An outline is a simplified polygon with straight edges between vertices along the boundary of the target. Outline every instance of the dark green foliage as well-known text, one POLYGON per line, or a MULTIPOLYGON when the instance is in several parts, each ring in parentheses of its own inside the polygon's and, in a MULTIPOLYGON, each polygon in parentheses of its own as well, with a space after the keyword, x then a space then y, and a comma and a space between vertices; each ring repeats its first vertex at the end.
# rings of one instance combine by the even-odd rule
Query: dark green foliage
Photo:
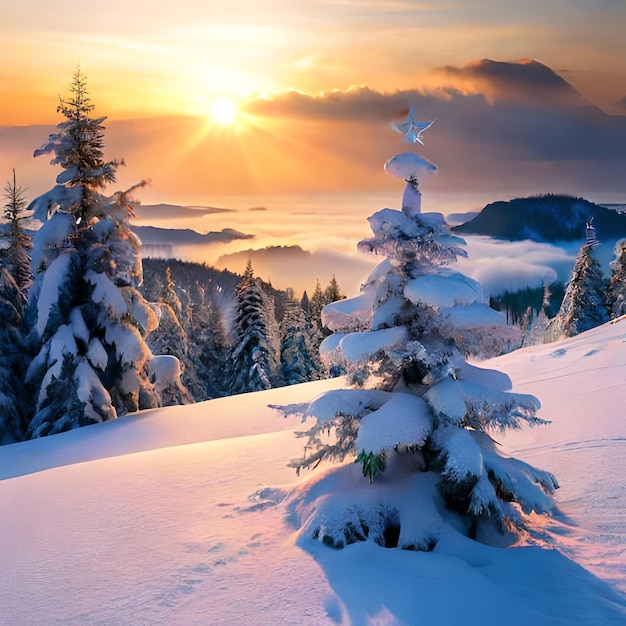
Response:
POLYGON ((286 385, 301 383, 321 378, 324 370, 319 354, 314 327, 293 295, 293 290, 287 290, 288 296, 285 306, 285 313, 280 325, 280 354, 282 383, 286 385))
POLYGON ((611 272, 607 292, 607 302, 610 318, 615 319, 626 314, 626 239, 622 239, 615 244, 614 257, 610 264, 611 272))
POLYGON ((363 476, 369 479, 369 482, 372 483, 376 475, 385 470, 385 458, 383 454, 379 455, 375 455, 371 452, 368 453, 362 449, 355 460, 355 463, 361 463, 363 476))
POLYGON ((275 318, 272 309, 272 304, 253 275, 252 267, 249 262, 245 274, 237 286, 235 294, 236 299, 232 335, 232 346, 229 385, 232 393, 241 393, 264 390, 276 385, 276 378, 278 363, 278 337, 274 335, 275 318))
POLYGON ((240 276, 226 270, 219 270, 207 265, 171 259, 156 259, 148 258, 143 260, 144 281, 140 289, 142 294, 150 301, 157 302, 165 298, 181 308, 178 314, 170 307, 176 319, 164 324, 149 337, 148 344, 155 353, 173 354, 180 359, 184 367, 182 381, 196 401, 228 395, 229 391, 226 379, 226 370, 230 360, 224 328, 224 314, 234 306, 234 292, 240 276), (167 328, 171 331, 168 338, 167 328))
MULTIPOLYGON (((506 291, 495 296, 490 296, 489 306, 496 310, 501 311, 506 314, 508 324, 522 325, 529 306, 537 315, 542 310, 544 298, 544 287, 540 287, 532 288, 528 287, 514 292, 506 291)), ((553 317, 558 312, 565 293, 565 284, 556 281, 549 286, 550 295, 549 308, 545 312, 548 317, 553 317)))
POLYGON ((25 372, 30 355, 24 338, 20 330, 21 321, 20 292, 19 288, 12 276, 6 268, 0 268, 0 352, 2 356, 0 364, 0 444, 10 443, 24 439, 27 423, 27 415, 30 409, 30 399, 23 382, 25 372))
POLYGON ((545 342, 555 341, 559 339, 573 336, 602 324, 609 319, 606 303, 607 282, 604 278, 600 264, 592 255, 591 246, 584 244, 577 256, 574 268, 558 313, 546 326, 545 335, 545 342))
MULTIPOLYGON (((175 354, 184 365, 182 380, 196 401, 235 393, 231 384, 234 373, 231 364, 231 355, 235 346, 229 346, 227 330, 235 308, 235 293, 241 276, 225 270, 220 270, 206 265, 171 259, 148 259, 143 260, 144 281, 140 291, 149 301, 158 302, 165 299, 176 304, 179 300, 181 312, 176 316, 181 325, 166 323, 149 337, 148 342, 153 352, 175 354), (170 328, 169 338, 162 336, 170 328)), ((269 303, 274 303, 274 310, 267 319, 272 327, 280 320, 281 328, 281 364, 280 381, 275 380, 275 384, 291 384, 318 379, 324 371, 318 355, 318 347, 322 337, 301 309, 302 318, 296 311, 288 312, 295 301, 293 290, 281 291, 255 277, 254 279, 269 303)))
POLYGON ((300 305, 305 314, 305 315, 310 316, 311 311, 311 307, 309 298, 307 293, 306 290, 303 293, 300 303, 300 305))
POLYGON ((114 179, 119 162, 103 160, 104 135, 103 118, 92 118, 93 107, 87 93, 85 79, 79 69, 73 76, 68 100, 62 100, 58 110, 65 119, 34 156, 53 153, 52 163, 63 169, 56 179, 57 185, 32 203, 37 218, 44 222, 38 240, 36 269, 29 307, 29 321, 34 349, 38 354, 27 374, 27 381, 32 387, 36 407, 26 435, 36 437, 114 418, 129 411, 158 406, 159 399, 150 376, 148 364, 152 356, 143 339, 159 324, 155 314, 136 289, 142 278, 140 243, 130 230, 129 218, 133 216, 130 193, 133 189, 104 196, 100 191, 114 179))
POLYGON ((324 298, 326 304, 340 300, 345 299, 345 295, 342 293, 338 283, 334 274, 333 275, 329 283, 324 292, 324 298))
POLYGON ((66 120, 58 125, 59 132, 50 135, 47 143, 34 152, 35 156, 54 153, 51 164, 62 166, 64 172, 57 177, 57 183, 70 188, 77 187, 81 188, 80 200, 67 207, 78 219, 90 219, 98 205, 96 194, 109 183, 115 182, 117 168, 124 162, 114 160, 108 162, 104 160, 104 129, 103 122, 107 117, 91 117, 94 107, 88 94, 85 76, 78 67, 69 86, 70 96, 66 99, 61 98, 57 110, 66 120))
POLYGON ((75 428, 95 423, 97 421, 87 417, 85 410, 85 402, 80 401, 75 392, 75 386, 76 360, 70 356, 66 354, 58 377, 52 376, 51 380, 47 387, 47 396, 34 416, 30 423, 26 434, 28 438, 36 438, 64 432, 75 428))

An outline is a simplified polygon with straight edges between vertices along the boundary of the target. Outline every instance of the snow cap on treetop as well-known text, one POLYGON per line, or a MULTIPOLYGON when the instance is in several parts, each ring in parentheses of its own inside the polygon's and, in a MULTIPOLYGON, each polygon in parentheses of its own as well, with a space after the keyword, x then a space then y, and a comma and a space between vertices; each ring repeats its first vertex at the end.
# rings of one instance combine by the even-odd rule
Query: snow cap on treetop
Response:
POLYGON ((437 170, 437 166, 426 158, 414 153, 408 152, 394 155, 385 163, 384 167, 385 171, 394 176, 404 179, 419 178, 424 175, 430 173, 435 173, 437 170))

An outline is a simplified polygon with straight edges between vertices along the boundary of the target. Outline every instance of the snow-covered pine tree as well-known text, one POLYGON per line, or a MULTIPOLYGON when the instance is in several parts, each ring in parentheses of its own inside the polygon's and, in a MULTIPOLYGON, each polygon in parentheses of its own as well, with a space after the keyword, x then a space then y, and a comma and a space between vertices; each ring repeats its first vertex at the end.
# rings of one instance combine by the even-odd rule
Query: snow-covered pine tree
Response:
POLYGON ((322 367, 318 352, 312 340, 313 327, 308 321, 300 303, 296 300, 292 289, 287 289, 284 315, 280 325, 281 341, 280 355, 281 361, 281 378, 285 386, 314 380, 321 378, 322 367))
POLYGON ((25 231, 23 223, 29 216, 26 209, 27 205, 24 195, 25 190, 17 185, 15 170, 13 170, 13 181, 8 181, 4 189, 4 197, 7 201, 4 207, 3 217, 9 225, 8 242, 8 248, 6 252, 5 265, 15 281, 18 287, 21 300, 20 306, 26 303, 28 289, 32 282, 31 258, 29 252, 32 248, 32 238, 25 231))
POLYGON ((182 304, 175 289, 175 284, 172 278, 171 267, 166 265, 165 284, 165 292, 163 297, 163 301, 170 306, 175 313, 180 316, 182 312, 182 304))
POLYGON ((23 295, 18 285, 6 267, 0 267, 0 352, 2 356, 0 364, 0 445, 24 440, 30 406, 30 401, 23 382, 25 366, 28 360, 28 349, 21 330, 22 322, 22 301, 23 295))
POLYGON ((3 190, 6 202, 2 216, 8 228, 7 234, 8 244, 0 264, 0 352, 2 356, 0 367, 0 444, 23 440, 25 433, 30 404, 23 382, 29 351, 23 333, 24 329, 23 316, 27 298, 26 294, 31 282, 30 257, 29 251, 32 247, 31 237, 23 230, 22 222, 26 219, 26 203, 23 189, 17 185, 15 171, 13 169, 13 180, 8 182, 3 190))
POLYGON ((85 76, 78 67, 69 86, 70 96, 67 100, 61 99, 57 110, 66 120, 57 125, 58 132, 50 134, 47 142, 33 153, 35 157, 47 154, 53 154, 51 165, 60 165, 63 171, 57 177, 57 186, 36 200, 35 207, 38 219, 45 221, 44 209, 50 214, 60 208, 76 217, 77 221, 84 220, 89 221, 93 215, 98 216, 101 203, 98 193, 109 183, 116 182, 116 170, 124 161, 104 161, 104 122, 106 117, 90 117, 95 107, 89 98, 85 76))
POLYGON ((574 268, 559 310, 556 316, 548 321, 544 335, 544 342, 548 343, 564 338, 571 337, 604 323, 609 319, 606 302, 606 296, 607 286, 600 263, 594 258, 592 252, 599 244, 595 236, 595 230, 592 225, 588 223, 586 239, 576 258, 574 268))
POLYGON ((232 330, 232 348, 229 391, 233 394, 269 389, 274 386, 278 367, 278 357, 271 328, 271 303, 254 276, 251 262, 249 260, 244 274, 236 289, 235 317, 232 330))
POLYGON ((205 306, 198 310, 194 316, 193 333, 194 340, 190 346, 190 351, 193 358, 198 378, 201 380, 206 390, 206 395, 204 399, 229 395, 230 360, 227 337, 225 332, 219 302, 216 298, 208 297, 205 306))
POLYGON ((77 69, 70 86, 71 98, 62 100, 58 110, 66 118, 43 147, 35 152, 35 156, 53 153, 52 163, 62 166, 56 186, 30 204, 34 214, 43 224, 35 237, 32 258, 34 281, 30 291, 30 317, 38 353, 28 369, 27 380, 35 390, 36 410, 28 428, 27 437, 38 437, 113 418, 130 411, 157 406, 159 400, 154 383, 165 384, 158 376, 172 374, 172 369, 150 367, 152 355, 144 339, 158 324, 156 313, 136 289, 142 280, 141 243, 131 230, 129 220, 132 215, 132 189, 106 197, 99 192, 114 179, 118 161, 105 161, 103 157, 104 136, 103 117, 93 118, 84 75, 77 69))
POLYGON ((609 284, 607 292, 607 301, 611 320, 626 315, 626 239, 621 239, 616 243, 614 251, 614 258, 610 263, 611 274, 609 280, 609 284))
MULTIPOLYGON (((189 342, 186 330, 181 323, 182 305, 175 288, 175 284, 172 278, 170 265, 167 265, 165 275, 165 281, 163 297, 157 302, 152 304, 158 318, 158 327, 146 339, 146 343, 153 354, 175 356, 182 371, 186 371, 192 383, 200 384, 196 379, 194 368, 189 356, 189 342)), ((193 396, 182 381, 180 376, 176 376, 162 385, 156 385, 163 406, 167 406, 194 403, 193 396)), ((175 361, 169 361, 170 367, 176 367, 175 361)))
MULTIPOLYGON (((535 397, 510 392, 510 379, 501 373, 470 365, 463 356, 519 340, 519 329, 507 326, 503 315, 488 307, 478 282, 445 266, 464 253, 462 240, 452 236, 441 214, 422 214, 415 194, 405 193, 402 210, 383 209, 368 218, 374 236, 359 243, 359 249, 387 257, 373 272, 357 297, 327 305, 322 312, 324 324, 334 332, 322 345, 322 354, 329 360, 339 360, 347 364, 354 387, 327 392, 310 403, 303 413, 317 422, 305 435, 308 439, 304 458, 292 462, 297 469, 316 467, 322 460, 341 460, 352 454, 361 465, 363 475, 375 483, 384 472, 376 497, 366 497, 350 479, 349 467, 338 470, 345 477, 332 480, 335 486, 351 484, 333 496, 320 498, 314 511, 308 510, 305 531, 335 547, 367 538, 383 545, 396 545, 416 549, 432 549, 438 532, 429 520, 441 497, 448 507, 463 514, 468 535, 480 534, 484 527, 510 528, 524 525, 523 512, 550 510, 550 493, 558 485, 553 476, 512 458, 501 456, 491 434, 500 430, 545 423, 535 415, 540 403, 535 397), (401 518, 404 498, 418 497, 425 510, 425 521, 401 518), (437 483, 439 495, 432 488, 437 483)), ((417 174, 435 167, 414 154, 394 156, 396 171, 415 190, 417 174)), ((309 499, 301 505, 311 507, 309 499)))

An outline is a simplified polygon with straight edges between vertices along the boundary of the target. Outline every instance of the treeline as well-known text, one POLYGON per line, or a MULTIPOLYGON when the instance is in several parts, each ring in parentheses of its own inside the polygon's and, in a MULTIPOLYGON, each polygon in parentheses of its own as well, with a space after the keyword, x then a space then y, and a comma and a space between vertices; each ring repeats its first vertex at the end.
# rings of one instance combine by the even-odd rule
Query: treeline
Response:
POLYGON ((522 327, 529 316, 533 318, 543 310, 549 318, 553 317, 557 314, 564 296, 566 285, 560 282, 555 282, 547 286, 550 295, 546 301, 545 297, 546 287, 542 286, 534 288, 528 287, 513 292, 506 290, 502 293, 495 296, 490 296, 490 306, 496 310, 503 312, 506 316, 508 323, 522 327))
POLYGON ((52 188, 28 204, 15 174, 5 187, 0 252, 0 434, 0 443, 4 444, 57 433, 109 420, 134 411, 312 379, 327 374, 315 356, 322 332, 319 312, 331 293, 341 296, 334 279, 326 290, 296 303, 293 293, 281 293, 253 277, 251 267, 244 277, 176 262, 144 272, 141 256, 141 243, 130 227, 136 203, 131 193, 145 183, 105 196, 104 189, 116 180, 116 171, 123 161, 103 159, 105 118, 94 116, 84 76, 78 68, 71 80, 68 97, 61 99, 58 111, 63 119, 34 156, 51 155, 51 163, 61 168, 52 188), (42 225, 34 235, 31 220, 42 225), (302 363, 302 356, 310 354, 310 363, 302 363), (249 295, 256 290, 256 300, 249 295))
POLYGON ((154 353, 176 355, 183 365, 182 381, 196 401, 318 379, 330 375, 319 357, 319 345, 328 332, 322 325, 321 310, 327 304, 344 297, 334 275, 324 290, 318 282, 310 298, 306 291, 299 298, 292 289, 280 290, 255 276, 250 262, 243 276, 201 264, 171 259, 147 259, 143 260, 144 279, 140 291, 159 311, 160 325, 147 339, 148 345, 154 353))
POLYGON ((506 292, 490 299, 490 307, 506 313, 508 323, 519 326, 522 330, 522 345, 550 342, 578 334, 626 314, 626 239, 618 240, 614 248, 614 257, 609 266, 609 275, 605 276, 600 263, 593 255, 593 250, 600 246, 593 225, 588 222, 586 230, 586 240, 577 255, 570 279, 566 285, 557 282, 541 288, 528 288, 514 292, 506 292))

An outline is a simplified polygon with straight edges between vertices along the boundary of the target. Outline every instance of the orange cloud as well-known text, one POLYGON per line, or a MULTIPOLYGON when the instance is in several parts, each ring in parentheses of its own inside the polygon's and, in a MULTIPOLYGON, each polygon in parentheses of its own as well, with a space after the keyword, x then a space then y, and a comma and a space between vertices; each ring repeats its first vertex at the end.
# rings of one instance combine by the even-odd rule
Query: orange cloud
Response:
POLYGON ((581 94, 550 68, 532 59, 525 59, 513 62, 505 62, 483 59, 459 67, 446 66, 437 71, 445 79, 451 80, 454 86, 467 88, 486 95, 490 101, 507 101, 521 103, 540 103, 544 106, 548 104, 560 106, 581 106, 588 103, 581 94))
MULTIPOLYGON (((146 177, 153 185, 143 194, 147 201, 176 201, 182 197, 209 200, 227 195, 253 196, 379 190, 393 189, 398 182, 383 172, 382 165, 391 155, 416 148, 402 144, 389 127, 389 120, 401 118, 408 105, 413 105, 419 118, 438 120, 424 136, 426 146, 418 146, 420 154, 439 165, 441 176, 423 182, 427 190, 501 191, 513 194, 561 191, 585 195, 591 190, 612 190, 616 193, 626 192, 623 170, 626 160, 626 124, 623 117, 608 115, 595 107, 575 105, 584 101, 566 81, 537 62, 505 63, 482 61, 459 68, 446 69, 448 85, 429 92, 415 89, 384 93, 365 86, 314 95, 293 91, 247 102, 244 121, 238 128, 215 128, 203 117, 167 117, 122 121, 107 120, 107 155, 125 158, 130 167, 119 172, 120 188, 146 177), (492 92, 508 96, 490 99, 484 92, 466 93, 455 87, 464 80, 478 77, 492 92)), ((8 173, 14 165, 23 184, 42 192, 49 187, 54 175, 44 160, 36 160, 38 175, 46 176, 43 189, 21 174, 35 172, 31 151, 45 141, 47 128, 0 130, 12 145, 20 145, 18 135, 31 143, 27 151, 0 154, 0 163, 8 173)))

